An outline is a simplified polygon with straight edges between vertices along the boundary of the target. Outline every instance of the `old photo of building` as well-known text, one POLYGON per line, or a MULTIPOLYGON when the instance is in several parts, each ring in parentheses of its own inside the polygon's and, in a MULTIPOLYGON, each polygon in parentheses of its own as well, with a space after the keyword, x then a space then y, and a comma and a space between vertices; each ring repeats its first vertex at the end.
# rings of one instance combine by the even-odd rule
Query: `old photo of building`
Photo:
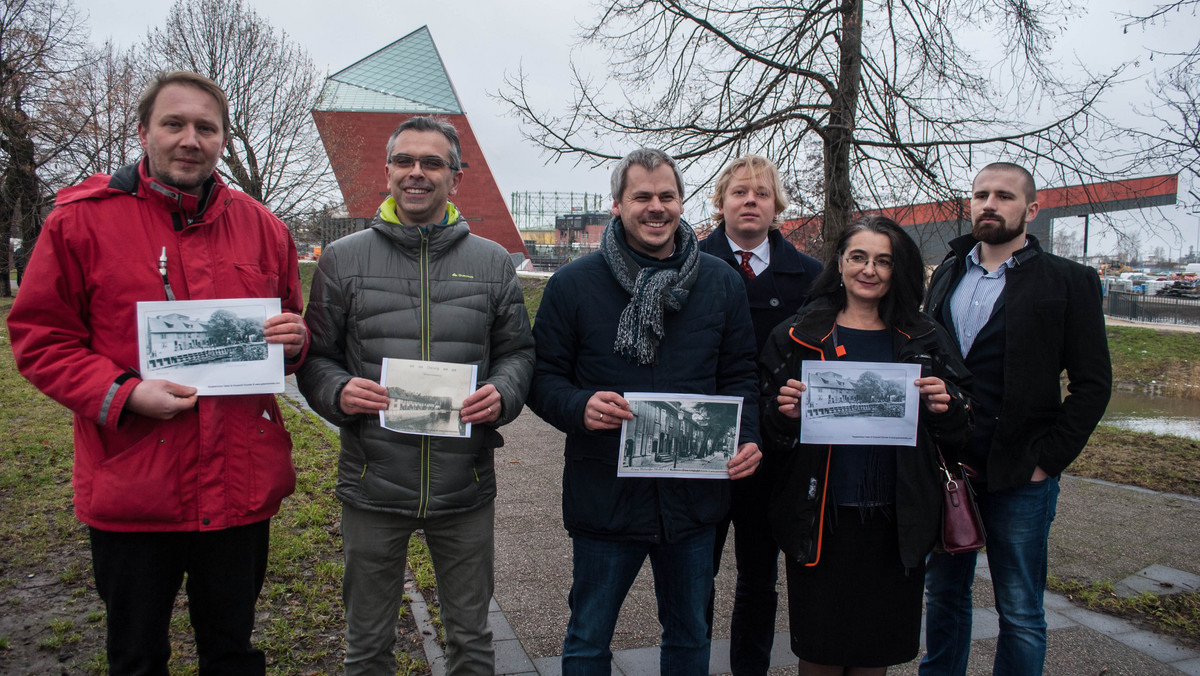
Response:
POLYGON ((397 432, 435 436, 470 437, 471 425, 461 421, 460 411, 463 400, 475 390, 477 369, 476 365, 401 359, 384 359, 380 384, 388 390, 389 407, 379 413, 381 427, 397 432))
POLYGON ((801 398, 800 438, 802 443, 915 445, 919 399, 919 391, 914 382, 920 375, 920 365, 913 364, 837 361, 803 361, 801 367, 801 379, 807 387, 801 398))
POLYGON ((280 312, 280 300, 276 299, 238 299, 144 302, 137 303, 138 319, 139 365, 143 378, 158 378, 197 387, 202 395, 283 392, 283 346, 267 344, 264 337, 264 321, 280 312))
POLYGON ((621 456, 618 468, 618 476, 668 476, 702 478, 728 478, 727 464, 736 452, 742 404, 741 398, 733 397, 648 393, 625 393, 635 418, 623 424, 620 444, 621 456))

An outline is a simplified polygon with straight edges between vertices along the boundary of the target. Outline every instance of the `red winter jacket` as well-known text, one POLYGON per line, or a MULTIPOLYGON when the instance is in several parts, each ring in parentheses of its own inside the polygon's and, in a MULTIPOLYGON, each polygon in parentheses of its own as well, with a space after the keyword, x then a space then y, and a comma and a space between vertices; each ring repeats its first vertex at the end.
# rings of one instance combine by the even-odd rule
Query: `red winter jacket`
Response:
POLYGON ((199 397, 197 406, 164 422, 121 410, 138 382, 136 302, 167 300, 158 260, 166 246, 168 277, 176 300, 278 296, 284 312, 301 313, 302 301, 295 246, 285 225, 252 198, 228 188, 216 175, 206 204, 147 177, 144 161, 109 175, 97 174, 77 186, 61 190, 36 245, 7 323, 18 368, 35 386, 74 412, 74 499, 77 517, 91 526, 111 531, 178 531, 223 529, 269 519, 296 484, 289 437, 273 394, 199 397))

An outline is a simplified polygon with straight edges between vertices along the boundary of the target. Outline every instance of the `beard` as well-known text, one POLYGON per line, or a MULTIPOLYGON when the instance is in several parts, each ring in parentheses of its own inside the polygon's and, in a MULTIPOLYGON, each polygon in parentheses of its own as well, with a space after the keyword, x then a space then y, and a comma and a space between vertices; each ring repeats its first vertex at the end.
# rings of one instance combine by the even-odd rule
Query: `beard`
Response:
POLYGON ((990 245, 1001 245, 1012 241, 1025 232, 1025 221, 1022 216, 1020 222, 1012 226, 1001 216, 997 214, 987 214, 976 219, 972 226, 972 234, 975 239, 990 245))

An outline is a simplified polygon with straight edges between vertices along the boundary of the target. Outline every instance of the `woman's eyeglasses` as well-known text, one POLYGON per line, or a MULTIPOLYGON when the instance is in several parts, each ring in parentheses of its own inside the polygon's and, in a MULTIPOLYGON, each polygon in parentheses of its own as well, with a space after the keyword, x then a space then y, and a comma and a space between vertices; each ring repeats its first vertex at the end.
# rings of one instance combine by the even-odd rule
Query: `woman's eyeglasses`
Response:
POLYGON ((853 268, 864 268, 870 263, 874 264, 877 270, 892 270, 894 263, 890 257, 883 257, 871 259, 865 255, 857 253, 853 253, 843 258, 846 265, 853 268))

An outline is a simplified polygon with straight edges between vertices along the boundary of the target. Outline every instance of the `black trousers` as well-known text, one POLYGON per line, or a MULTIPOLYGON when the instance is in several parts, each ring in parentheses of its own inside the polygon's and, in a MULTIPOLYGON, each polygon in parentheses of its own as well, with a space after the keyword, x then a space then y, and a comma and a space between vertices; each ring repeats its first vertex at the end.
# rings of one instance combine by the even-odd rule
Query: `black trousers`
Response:
MULTIPOLYGON (((733 676, 763 676, 769 669, 774 636, 778 596, 777 591, 779 548, 771 534, 768 518, 770 483, 761 467, 755 475, 732 483, 732 508, 724 523, 718 524, 714 561, 714 576, 718 570, 730 523, 734 528, 737 576, 730 632, 730 665, 733 676)), ((710 602, 708 616, 711 634, 714 602, 710 602)))
POLYGON ((265 673, 264 653, 251 647, 250 639, 254 621, 254 607, 265 578, 269 538, 269 519, 257 523, 218 531, 202 532, 115 532, 90 528, 90 537, 96 586, 107 612, 107 655, 111 675, 166 676, 170 653, 169 624, 175 599, 186 573, 190 620, 196 637, 200 675, 261 675, 265 673))

